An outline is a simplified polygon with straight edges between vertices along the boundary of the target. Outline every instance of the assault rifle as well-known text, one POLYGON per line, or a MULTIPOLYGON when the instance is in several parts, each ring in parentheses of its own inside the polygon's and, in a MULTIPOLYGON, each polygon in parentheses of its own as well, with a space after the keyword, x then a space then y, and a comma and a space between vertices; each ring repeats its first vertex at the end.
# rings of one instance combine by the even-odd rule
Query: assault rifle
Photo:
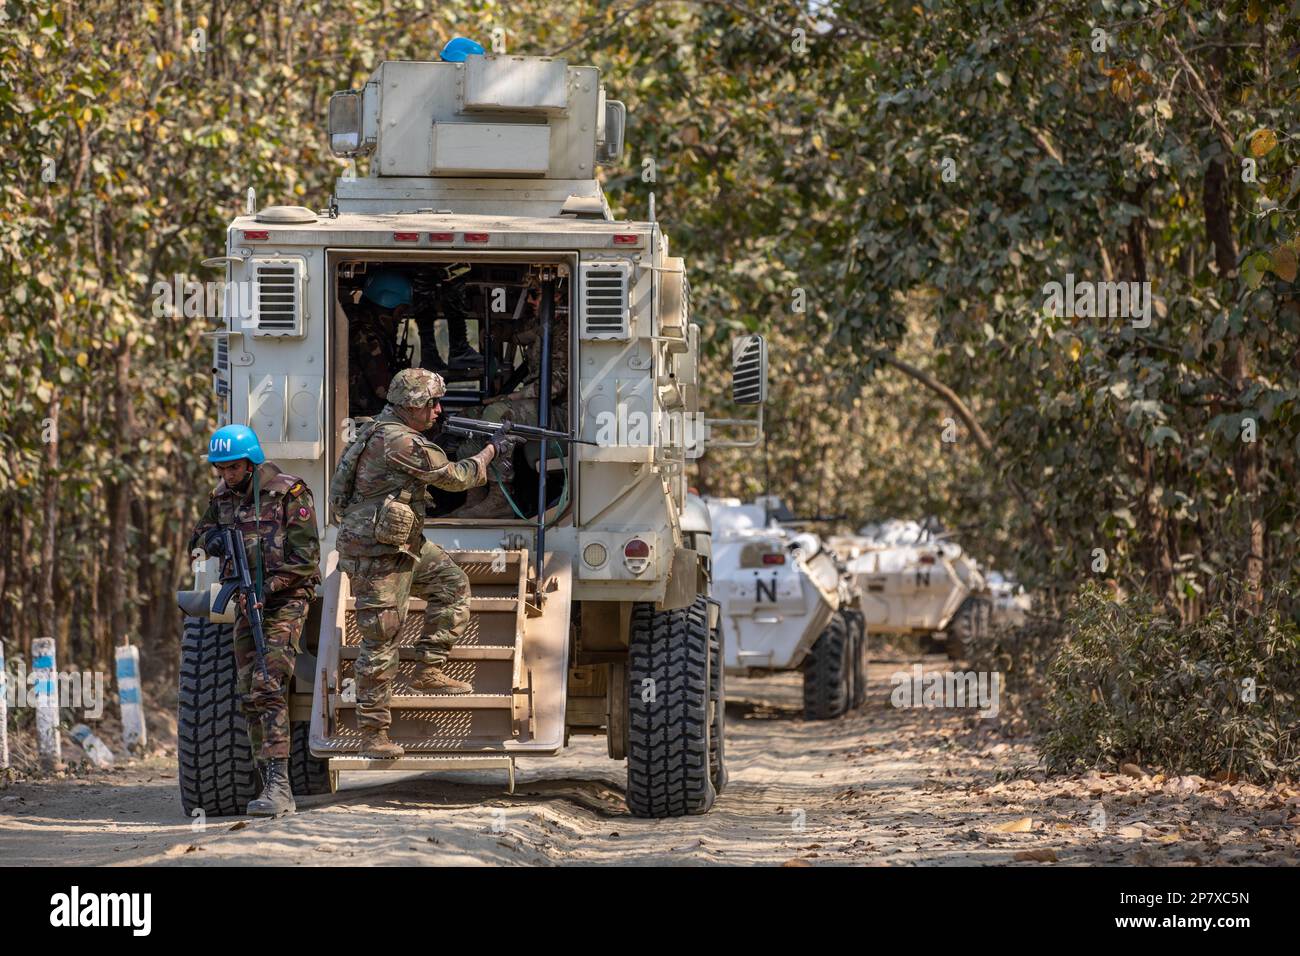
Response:
POLYGON ((224 568, 228 558, 230 571, 222 574, 219 589, 213 584, 213 591, 186 591, 178 593, 178 603, 186 614, 204 618, 225 614, 229 602, 237 594, 244 596, 243 609, 248 619, 258 663, 263 679, 269 682, 266 661, 267 651, 262 610, 249 567, 243 533, 235 528, 222 527, 209 530, 205 535, 203 547, 207 554, 218 559, 224 568))

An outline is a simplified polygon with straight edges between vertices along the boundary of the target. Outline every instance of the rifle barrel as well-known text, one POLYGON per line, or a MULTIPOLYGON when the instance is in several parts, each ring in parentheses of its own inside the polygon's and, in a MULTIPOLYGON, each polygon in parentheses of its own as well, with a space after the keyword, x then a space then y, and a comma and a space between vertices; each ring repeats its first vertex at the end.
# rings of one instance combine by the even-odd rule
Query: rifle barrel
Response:
MULTIPOLYGON (((535 426, 511 423, 510 433, 531 439, 546 439, 591 445, 596 446, 598 443, 573 436, 563 432, 546 429, 535 426)), ((445 420, 444 429, 455 432, 470 433, 486 435, 493 435, 503 427, 503 423, 495 423, 455 416, 450 416, 445 420)))
POLYGON ((232 528, 226 528, 225 533, 233 568, 239 580, 239 588, 245 599, 246 614, 254 640, 254 647, 263 679, 269 683, 269 677, 266 664, 266 656, 267 650, 261 609, 257 607, 259 597, 253 584, 248 564, 244 540, 242 531, 232 528))

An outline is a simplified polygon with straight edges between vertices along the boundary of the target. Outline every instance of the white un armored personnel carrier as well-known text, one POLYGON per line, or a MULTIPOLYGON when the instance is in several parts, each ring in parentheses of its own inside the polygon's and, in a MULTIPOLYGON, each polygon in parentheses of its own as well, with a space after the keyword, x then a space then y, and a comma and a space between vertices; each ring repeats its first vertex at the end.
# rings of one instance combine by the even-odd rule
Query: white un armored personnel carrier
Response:
POLYGON ((742 504, 738 498, 706 498, 712 525, 714 594, 721 607, 727 673, 750 676, 793 670, 803 670, 805 716, 809 719, 832 719, 863 703, 866 683, 866 644, 861 615, 856 609, 843 566, 815 533, 797 531, 797 522, 777 499, 765 495, 752 504, 742 504))
MULTIPOLYGON (((515 759, 556 755, 576 735, 604 735, 610 759, 627 761, 627 802, 632 813, 650 818, 705 812, 723 783, 722 635, 708 593, 709 528, 705 508, 688 499, 685 466, 704 446, 698 407, 698 327, 691 319, 685 269, 656 220, 615 221, 596 177, 596 166, 620 160, 625 122, 624 105, 607 98, 596 69, 546 57, 470 55, 461 62, 384 62, 361 89, 336 93, 330 103, 329 142, 336 156, 368 161, 368 176, 343 175, 326 210, 271 205, 236 219, 228 229, 226 254, 214 260, 230 283, 223 329, 216 334, 215 382, 224 422, 248 423, 271 459, 309 482, 320 510, 323 586, 306 628, 292 692, 294 784, 301 793, 331 790, 340 771, 506 769, 513 788, 515 759), (479 501, 433 489, 425 535, 446 549, 469 575, 473 618, 447 669, 474 689, 458 697, 418 695, 404 686, 412 665, 403 664, 395 689, 391 735, 407 755, 387 762, 359 758, 352 673, 359 646, 348 579, 337 567, 336 524, 324 491, 359 417, 377 413, 390 374, 416 363, 445 375, 451 412, 474 416, 531 370, 537 375, 533 424, 569 434, 575 441, 534 441, 516 451, 513 477, 499 482, 509 507, 489 516, 479 501), (376 315, 365 299, 371 278, 397 274, 415 290, 408 311, 376 315)), ((227 626, 189 617, 183 642, 180 714, 180 779, 185 809, 238 814, 255 791, 235 695, 227 626)), ((758 335, 736 340, 733 402, 760 406, 756 419, 720 419, 744 446, 758 442, 766 383, 766 347, 758 335)), ((421 602, 412 599, 401 641, 413 643, 421 623, 421 602)), ((458 458, 455 436, 434 438, 458 458)))
POLYGON ((915 521, 891 520, 861 528, 859 535, 837 539, 836 544, 842 553, 849 555, 848 567, 855 583, 867 629, 872 633, 917 635, 925 642, 941 643, 951 658, 962 657, 969 640, 986 633, 990 619, 990 602, 985 579, 973 558, 947 536, 915 521))
POLYGON ((990 571, 987 577, 991 606, 990 626, 994 631, 1024 626, 1032 607, 1032 597, 1025 592, 1025 588, 996 571, 990 571))

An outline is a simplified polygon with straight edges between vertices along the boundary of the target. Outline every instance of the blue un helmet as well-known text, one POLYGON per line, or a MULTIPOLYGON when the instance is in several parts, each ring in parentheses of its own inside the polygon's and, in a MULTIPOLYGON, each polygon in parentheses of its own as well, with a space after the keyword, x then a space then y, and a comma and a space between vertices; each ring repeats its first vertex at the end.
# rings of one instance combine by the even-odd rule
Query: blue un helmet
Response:
POLYGON ((445 62, 464 62, 468 55, 485 55, 485 48, 475 41, 461 36, 457 36, 448 41, 444 46, 440 54, 440 59, 445 62))
POLYGON ((410 306, 412 302, 412 286, 410 280, 402 273, 390 270, 382 270, 369 276, 364 284, 362 291, 363 297, 382 308, 391 310, 403 305, 410 306))
POLYGON ((214 432, 210 438, 208 458, 210 463, 222 463, 248 459, 253 465, 259 465, 265 462, 266 458, 255 432, 246 425, 232 424, 223 427, 214 432))

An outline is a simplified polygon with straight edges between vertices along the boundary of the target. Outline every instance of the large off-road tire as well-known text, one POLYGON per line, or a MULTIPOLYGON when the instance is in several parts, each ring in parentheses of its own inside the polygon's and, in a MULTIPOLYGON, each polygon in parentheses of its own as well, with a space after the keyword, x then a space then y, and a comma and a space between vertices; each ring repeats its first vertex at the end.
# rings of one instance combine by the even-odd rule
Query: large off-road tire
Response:
POLYGON ((628 653, 629 686, 627 804, 633 816, 661 818, 708 812, 716 795, 710 772, 710 645, 706 616, 701 628, 699 601, 691 607, 657 612, 650 603, 633 604, 628 653))
POLYGON ((308 721, 291 723, 290 768, 290 779, 293 795, 298 796, 309 796, 334 793, 337 788, 337 772, 331 772, 328 768, 328 760, 315 757, 310 753, 310 726, 308 721))
MULTIPOLYGON (((721 794, 726 787, 729 777, 726 766, 725 755, 725 659, 723 643, 724 637, 721 625, 721 614, 718 613, 718 622, 709 633, 710 661, 710 697, 712 713, 709 757, 710 761, 710 774, 716 794, 721 794)), ((707 622, 709 608, 717 603, 708 599, 703 599, 707 622)))
POLYGON ((837 611, 810 651, 803 666, 804 717, 809 720, 833 719, 842 715, 849 709, 852 693, 852 671, 851 644, 848 626, 842 614, 837 611))
POLYGON ((851 610, 843 612, 848 626, 852 645, 851 655, 852 665, 852 692, 850 705, 852 709, 860 708, 865 703, 867 686, 867 638, 863 616, 860 611, 851 610))
POLYGON ((181 799, 185 813, 192 816, 197 808, 209 816, 243 815, 249 801, 257 796, 260 786, 237 690, 237 672, 232 648, 233 627, 187 616, 184 621, 179 672, 177 742, 181 799))
POLYGON ((972 595, 964 600, 950 622, 946 631, 945 651, 951 660, 959 660, 967 657, 975 641, 986 636, 990 617, 991 607, 986 599, 972 595))

